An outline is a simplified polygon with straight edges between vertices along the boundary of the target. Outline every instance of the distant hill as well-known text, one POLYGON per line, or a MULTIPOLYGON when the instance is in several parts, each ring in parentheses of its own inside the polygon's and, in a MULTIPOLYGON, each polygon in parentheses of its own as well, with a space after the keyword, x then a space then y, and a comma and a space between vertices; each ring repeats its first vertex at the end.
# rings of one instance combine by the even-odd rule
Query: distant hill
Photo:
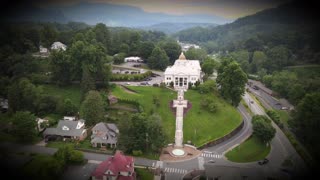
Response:
POLYGON ((182 30, 183 30, 195 27, 214 27, 218 25, 219 24, 209 23, 158 23, 160 24, 155 24, 150 26, 140 27, 136 27, 140 29, 147 30, 160 31, 166 33, 166 34, 170 34, 178 32, 182 30))
POLYGON ((29 4, 21 5, 18 10, 15 8, 11 10, 9 14, 5 15, 5 19, 17 21, 37 21, 62 22, 64 23, 68 21, 84 22, 91 25, 99 23, 103 23, 109 26, 138 27, 147 26, 162 23, 177 23, 175 22, 184 23, 207 23, 224 24, 232 21, 232 20, 217 16, 202 14, 176 15, 173 15, 161 13, 152 13, 146 12, 139 8, 126 5, 120 5, 104 3, 94 3, 83 2, 69 6, 59 6, 47 8, 40 8, 32 6, 29 4))
POLYGON ((252 15, 240 18, 231 23, 214 27, 200 28, 199 27, 183 30, 175 34, 175 36, 180 39, 178 40, 196 43, 201 43, 205 46, 207 45, 210 51, 228 50, 229 52, 243 49, 248 50, 251 52, 255 50, 261 50, 265 52, 274 47, 282 45, 289 49, 291 53, 296 55, 296 61, 300 61, 310 63, 320 63, 319 58, 320 44, 319 46, 320 38, 320 23, 317 12, 312 4, 307 6, 299 1, 294 1, 289 3, 278 6, 280 7, 264 10, 252 15))

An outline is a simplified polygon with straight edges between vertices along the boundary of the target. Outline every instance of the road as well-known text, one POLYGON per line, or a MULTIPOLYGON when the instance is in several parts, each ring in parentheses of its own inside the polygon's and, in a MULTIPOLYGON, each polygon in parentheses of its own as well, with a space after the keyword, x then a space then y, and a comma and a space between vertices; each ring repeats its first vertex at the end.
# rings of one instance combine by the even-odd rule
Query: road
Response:
POLYGON ((268 109, 273 109, 271 108, 278 109, 278 111, 282 107, 279 101, 270 95, 266 93, 261 90, 260 89, 256 90, 251 87, 247 85, 246 84, 246 89, 248 88, 250 91, 251 92, 258 98, 265 108, 266 107, 268 109))

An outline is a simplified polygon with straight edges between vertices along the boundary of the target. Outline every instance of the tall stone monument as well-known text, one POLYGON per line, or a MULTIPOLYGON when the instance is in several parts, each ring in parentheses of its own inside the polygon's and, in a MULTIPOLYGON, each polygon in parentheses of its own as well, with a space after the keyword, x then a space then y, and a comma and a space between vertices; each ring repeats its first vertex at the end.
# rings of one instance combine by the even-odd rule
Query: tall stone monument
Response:
POLYGON ((188 101, 186 100, 184 100, 184 90, 182 87, 181 89, 177 89, 178 93, 178 97, 176 101, 175 99, 173 102, 173 107, 177 108, 176 109, 176 123, 175 138, 175 142, 174 146, 175 148, 179 148, 183 147, 183 118, 184 108, 188 107, 187 106, 188 101))

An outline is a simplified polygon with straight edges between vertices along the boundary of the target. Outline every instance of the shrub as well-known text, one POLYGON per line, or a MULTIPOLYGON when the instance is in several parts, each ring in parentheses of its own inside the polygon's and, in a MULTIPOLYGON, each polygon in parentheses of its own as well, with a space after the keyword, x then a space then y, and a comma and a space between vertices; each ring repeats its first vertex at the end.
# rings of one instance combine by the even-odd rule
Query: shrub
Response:
POLYGON ((69 163, 76 164, 80 164, 84 162, 84 156, 82 152, 76 150, 72 150, 74 151, 71 151, 69 159, 69 163))
POLYGON ((143 154, 141 150, 133 150, 132 153, 134 156, 141 156, 143 154))
POLYGON ((280 117, 279 113, 273 110, 269 110, 268 109, 267 114, 280 128, 283 128, 283 125, 280 119, 280 117))

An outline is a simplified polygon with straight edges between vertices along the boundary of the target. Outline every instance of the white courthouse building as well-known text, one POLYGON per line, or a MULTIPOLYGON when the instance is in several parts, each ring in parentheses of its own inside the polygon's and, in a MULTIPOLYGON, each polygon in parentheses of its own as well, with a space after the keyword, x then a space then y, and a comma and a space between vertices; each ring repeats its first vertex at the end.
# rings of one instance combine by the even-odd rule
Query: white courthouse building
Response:
POLYGON ((164 74, 164 81, 167 86, 169 86, 172 81, 175 89, 179 88, 188 89, 188 85, 189 81, 193 86, 198 81, 202 82, 202 74, 200 65, 199 60, 187 60, 183 53, 184 52, 182 52, 178 59, 175 62, 173 66, 168 66, 165 71, 164 74))

